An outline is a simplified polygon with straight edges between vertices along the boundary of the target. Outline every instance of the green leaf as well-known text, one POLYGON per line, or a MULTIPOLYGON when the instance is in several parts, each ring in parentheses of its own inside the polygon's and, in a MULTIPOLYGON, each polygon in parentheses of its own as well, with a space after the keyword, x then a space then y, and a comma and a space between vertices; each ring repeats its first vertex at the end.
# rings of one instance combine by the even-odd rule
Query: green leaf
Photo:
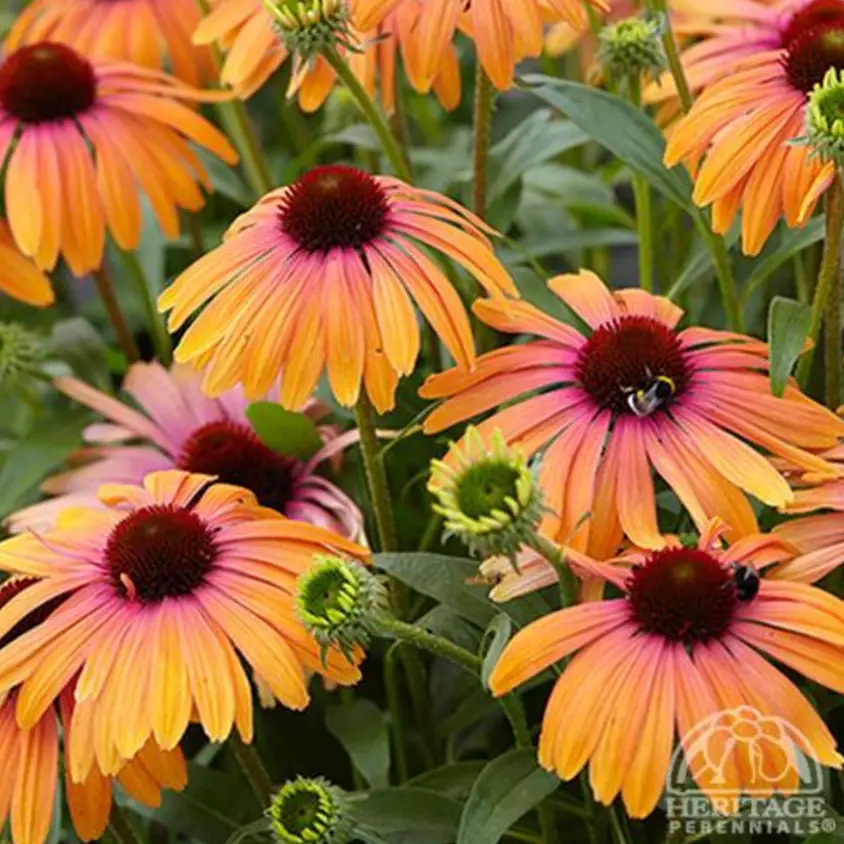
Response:
POLYGON ((537 593, 499 605, 486 597, 488 586, 467 584, 467 580, 478 576, 478 564, 473 560, 438 554, 413 552, 404 553, 376 554, 373 559, 375 566, 397 578, 419 592, 429 596, 480 627, 485 628, 497 614, 503 611, 520 627, 550 611, 548 604, 537 593))
POLYGON ((289 411, 272 402, 254 402, 247 409, 246 414, 255 432, 265 445, 283 455, 303 460, 308 459, 322 447, 322 441, 315 423, 303 414, 289 411))
POLYGON ((82 415, 69 414, 63 417, 60 424, 53 420, 34 429, 7 452, 0 469, 0 517, 5 517, 24 504, 48 473, 60 466, 71 452, 81 445, 82 415))
POLYGON ((555 79, 541 75, 528 75, 521 80, 530 93, 561 111, 598 143, 645 178, 653 188, 681 207, 694 217, 701 217, 701 213, 691 200, 692 182, 686 170, 679 166, 669 169, 663 165, 665 141, 662 133, 655 123, 640 110, 620 99, 596 88, 567 80, 555 79))
POLYGON ((481 677, 483 686, 487 688, 490 675, 510 637, 512 630, 511 619, 503 613, 494 618, 485 631, 485 640, 489 639, 489 644, 483 659, 481 677))
POLYGON ((189 762, 187 788, 181 792, 166 790, 162 791, 162 802, 160 808, 152 809, 138 803, 132 803, 132 808, 143 816, 155 819, 175 833, 182 833, 190 839, 208 844, 224 844, 259 816, 261 810, 242 777, 223 773, 189 762))
POLYGON ((476 780, 486 765, 485 761, 479 760, 473 760, 445 765, 425 772, 407 781, 407 785, 436 791, 457 800, 466 800, 476 780))
POLYGON ((589 141, 589 135, 572 122, 559 120, 550 110, 542 109, 536 111, 525 120, 520 122, 507 136, 493 146, 490 152, 490 183, 488 198, 490 204, 503 197, 515 182, 531 169, 555 158, 564 152, 589 141))
POLYGON ((405 786, 398 788, 380 789, 371 792, 361 800, 352 802, 349 811, 356 821, 383 837, 392 844, 449 844, 454 841, 461 815, 460 803, 429 789, 405 786))
POLYGON ((777 396, 782 396, 787 380, 796 361, 803 350, 812 319, 812 311, 809 306, 783 297, 775 297, 771 303, 768 316, 768 335, 770 346, 770 376, 772 393, 777 396))
POLYGON ((510 827, 545 798, 556 790, 559 783, 556 777, 538 767, 535 748, 521 748, 501 755, 486 766, 476 781, 463 810, 456 844, 496 844, 510 827))
POLYGON ((68 365, 75 375, 88 382, 103 386, 108 385, 108 370, 106 362, 106 345, 97 330, 85 318, 76 317, 56 322, 53 326, 49 342, 49 355, 68 365))
POLYGON ((792 229, 786 228, 782 230, 776 247, 769 253, 767 247, 761 259, 756 261, 751 272, 746 281, 743 296, 745 303, 759 286, 764 284, 777 269, 796 254, 811 245, 824 239, 825 223, 823 216, 814 218, 803 229, 792 229))
POLYGON ((326 714, 326 727, 343 745, 356 769, 361 773, 370 786, 377 788, 389 786, 390 751, 389 738, 386 715, 371 701, 364 699, 357 699, 348 704, 332 707, 326 714))

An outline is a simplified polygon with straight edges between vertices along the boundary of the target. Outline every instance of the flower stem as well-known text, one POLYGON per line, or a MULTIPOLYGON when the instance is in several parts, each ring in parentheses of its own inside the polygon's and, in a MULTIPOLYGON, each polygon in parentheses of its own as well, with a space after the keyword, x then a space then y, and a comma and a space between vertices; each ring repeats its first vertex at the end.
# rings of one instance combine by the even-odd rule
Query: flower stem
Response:
POLYGON ((577 580, 570 567, 566 562, 564 553, 560 547, 538 533, 534 533, 531 541, 527 544, 543 557, 556 571, 559 579, 561 600, 563 608, 572 606, 578 603, 578 587, 577 580))
POLYGON ((113 802, 109 818, 108 825, 109 830, 112 836, 117 840, 118 844, 140 844, 140 840, 126 815, 117 803, 113 802))
MULTIPOLYGON (((638 239, 638 257, 639 279, 640 287, 649 292, 653 292, 653 220, 650 189, 647 181, 640 173, 634 172, 632 183, 635 202, 638 239)), ((641 79, 637 76, 630 78, 630 98, 633 105, 637 108, 641 108, 642 103, 641 90, 641 79)))
POLYGON ((482 666, 481 658, 447 639, 436 634, 430 632, 421 627, 401 621, 392 616, 381 613, 374 622, 375 629, 381 634, 386 634, 394 638, 412 645, 417 648, 447 659, 464 667, 474 674, 479 674, 482 666))
POLYGON ((726 245, 722 236, 712 231, 708 224, 702 217, 698 217, 698 231, 709 248, 715 267, 717 281, 729 328, 734 331, 742 332, 744 324, 739 296, 736 290, 732 268, 727 253, 726 245))
POLYGON ((322 55, 352 95, 366 119, 376 133, 389 160, 398 177, 407 182, 412 182, 413 178, 409 165, 384 115, 333 45, 324 49, 322 55))
POLYGON ((118 342, 129 364, 139 361, 140 357, 137 345, 120 308, 114 287, 103 263, 98 269, 94 270, 92 274, 99 294, 111 323, 116 333, 118 342))
POLYGON ((384 465, 380 455, 375 426, 374 410, 368 396, 362 388, 359 400, 354 408, 360 435, 361 450, 382 552, 396 551, 398 546, 390 493, 384 465))
POLYGON ((692 107, 693 99, 680 57, 675 36, 673 30, 670 13, 667 8, 667 0, 650 0, 647 4, 652 11, 663 14, 663 22, 662 42, 671 74, 674 80, 683 112, 688 113, 692 107))
MULTIPOLYGON (((825 235, 823 252, 812 304, 812 313, 808 337, 812 343, 816 343, 824 317, 829 301, 840 297, 840 255, 844 217, 844 195, 839 173, 826 193, 825 235), (833 287, 839 288, 834 295, 830 295, 833 287)), ((833 326, 828 326, 828 334, 836 332, 832 338, 827 338, 827 367, 830 363, 830 354, 835 356, 835 375, 827 368, 827 395, 830 398, 830 387, 834 386, 840 394, 840 377, 838 371, 841 365, 840 354, 840 298, 833 326)), ((801 358, 797 371, 797 379, 803 389, 807 386, 814 356, 814 348, 810 348, 801 358)))
POLYGON ((494 89, 480 61, 476 60, 474 107, 474 144, 473 167, 473 210, 482 219, 486 218, 489 156, 494 102, 494 89))
POLYGON ((254 744, 244 744, 239 735, 235 733, 230 737, 230 748, 236 760, 261 807, 266 808, 270 804, 273 788, 272 781, 262 761, 254 744))
POLYGON ((127 269, 128 274, 134 285, 143 307, 154 350, 161 363, 167 366, 172 362, 172 343, 163 318, 159 312, 153 292, 136 253, 119 250, 127 269))

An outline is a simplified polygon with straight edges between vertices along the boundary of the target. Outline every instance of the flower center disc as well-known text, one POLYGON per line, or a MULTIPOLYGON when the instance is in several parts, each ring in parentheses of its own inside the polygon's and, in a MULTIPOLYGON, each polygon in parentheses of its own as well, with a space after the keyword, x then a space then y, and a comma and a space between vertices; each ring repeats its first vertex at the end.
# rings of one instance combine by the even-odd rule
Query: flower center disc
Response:
POLYGON ((597 329, 581 349, 576 366, 576 370, 580 383, 600 407, 618 414, 633 414, 630 399, 637 392, 652 389, 658 378, 668 379, 672 385, 671 397, 660 402, 660 407, 667 407, 687 386, 690 374, 683 351, 674 331, 656 320, 646 316, 624 316, 597 329))
POLYGON ((112 582, 120 595, 144 603, 156 603, 168 597, 178 597, 190 595, 201 586, 213 566, 217 551, 212 535, 201 519, 192 511, 170 505, 154 505, 137 510, 122 521, 113 529, 105 548, 105 559, 112 582))
POLYGON ((783 34, 782 43, 786 51, 783 63, 788 80, 795 88, 806 93, 811 92, 815 85, 821 83, 826 72, 831 68, 844 69, 844 3, 833 0, 819 0, 795 15, 783 34))
MULTIPOLYGON (((0 640, 0 648, 4 647, 36 627, 48 618, 50 614, 66 600, 66 595, 60 595, 45 602, 29 613, 14 625, 0 640)), ((0 608, 2 608, 23 591, 38 582, 38 578, 26 576, 12 576, 0 583, 0 608)))
POLYGON ((358 249, 380 236, 384 230, 389 216, 389 205, 385 191, 371 175, 352 167, 341 164, 314 168, 305 174, 288 189, 279 209, 280 224, 283 231, 291 237, 307 252, 327 252, 336 248, 358 249))
POLYGON ((651 553, 645 563, 633 569, 629 589, 630 604, 634 618, 643 631, 686 643, 697 641, 703 642, 720 637, 728 628, 739 601, 731 570, 708 553, 696 549, 670 548, 651 553))
POLYGON ((247 425, 228 421, 210 423, 196 430, 185 444, 178 460, 178 468, 195 473, 214 475, 221 482, 243 487, 251 491, 262 505, 283 513, 290 502, 295 472, 300 466, 299 461, 282 456, 265 445, 247 425))
POLYGON ((518 501, 517 482, 520 474, 516 469, 504 462, 484 461, 468 468, 459 480, 456 492, 459 510, 469 518, 476 519, 490 515, 495 509, 510 513, 505 501, 509 497, 518 501))
POLYGON ((20 48, 5 59, 0 66, 0 104, 6 112, 26 123, 37 123, 71 118, 89 109, 95 102, 97 89, 96 76, 92 66, 86 59, 67 46, 57 43, 46 42, 20 48))

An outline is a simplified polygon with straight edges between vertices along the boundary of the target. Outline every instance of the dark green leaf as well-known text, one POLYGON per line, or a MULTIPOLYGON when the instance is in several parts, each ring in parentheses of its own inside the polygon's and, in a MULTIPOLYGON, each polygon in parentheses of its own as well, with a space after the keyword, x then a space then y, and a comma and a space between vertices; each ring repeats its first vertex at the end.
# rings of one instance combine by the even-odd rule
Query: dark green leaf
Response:
POLYGON ((804 346, 811 322, 812 312, 810 306, 782 297, 775 297, 771 303, 768 316, 768 334, 770 346, 770 376, 772 392, 778 396, 782 396, 789 375, 804 346))
POLYGON ((289 411, 272 402, 255 402, 247 408, 246 414, 256 434, 268 447, 281 454, 303 460, 308 459, 322 447, 322 440, 314 422, 303 414, 289 411))
POLYGON ((449 844, 454 841, 460 819, 461 809, 460 803, 429 789, 405 786, 400 788, 391 788, 372 791, 363 800, 352 802, 350 812, 357 822, 372 830, 394 844, 449 844))
POLYGON ((436 791, 457 800, 466 800, 477 778, 486 765, 484 761, 478 760, 454 763, 427 771, 408 781, 407 785, 436 791))
POLYGON ((66 363, 76 376, 84 380, 103 386, 107 385, 108 373, 106 362, 106 346, 97 330, 84 318, 76 317, 56 322, 53 326, 49 344, 49 355, 66 363))
POLYGON ((482 683, 486 688, 489 677, 501 653, 509 640, 512 630, 512 625, 510 617, 503 613, 494 618, 485 631, 485 638, 489 643, 484 655, 481 675, 482 683))
POLYGON ((506 612, 519 628, 549 611, 547 603, 538 595, 534 594, 499 605, 486 597, 488 586, 468 584, 467 580, 478 576, 478 564, 472 560, 444 555, 427 553, 405 553, 401 554, 377 554, 374 558, 374 564, 419 592, 433 598, 484 629, 499 612, 506 612))
POLYGON ((341 743, 349 755, 353 764, 371 786, 377 788, 389 786, 390 749, 386 715, 367 699, 358 699, 347 704, 330 708, 326 714, 326 727, 341 743))
POLYGON ((139 804, 133 804, 133 808, 140 814, 157 820, 173 832, 182 833, 191 839, 208 844, 225 844, 246 825, 259 817, 260 809, 243 778, 215 771, 189 762, 188 785, 184 792, 162 791, 162 805, 157 809, 151 809, 139 804))
POLYGON ((761 259, 756 262, 751 273, 746 280, 743 297, 745 302, 759 286, 765 283, 778 268, 796 254, 813 244, 823 240, 825 227, 825 223, 823 217, 815 217, 802 229, 794 229, 784 228, 780 235, 778 243, 772 251, 765 250, 761 259))
POLYGON ((72 451, 81 445, 82 416, 72 414, 63 418, 60 424, 49 422, 33 430, 7 453, 0 469, 0 517, 5 517, 25 503, 26 496, 31 495, 49 472, 58 468, 72 451))
POLYGON ((696 218, 701 214, 691 200, 692 184, 688 174, 683 167, 666 168, 663 164, 665 144, 662 132, 643 112, 624 101, 596 88, 567 80, 555 79, 540 75, 530 75, 521 80, 532 94, 561 111, 590 136, 618 158, 647 179, 651 186, 696 218))
POLYGON ((558 785, 557 778, 537 766, 535 748, 524 748, 511 751, 500 756, 488 764, 478 777, 464 807, 460 823, 457 844, 496 844, 511 826, 546 797, 555 791, 558 785))

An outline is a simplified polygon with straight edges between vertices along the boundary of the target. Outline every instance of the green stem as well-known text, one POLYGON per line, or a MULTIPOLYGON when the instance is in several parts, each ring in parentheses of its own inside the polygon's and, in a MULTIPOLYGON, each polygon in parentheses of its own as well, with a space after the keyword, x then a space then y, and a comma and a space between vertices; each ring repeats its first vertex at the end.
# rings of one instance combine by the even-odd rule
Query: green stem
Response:
POLYGON ((628 844, 628 838, 624 830, 621 825, 617 812, 614 806, 608 806, 607 810, 610 820, 611 827, 616 844, 628 844))
POLYGON ((98 269, 94 270, 92 274, 99 294, 109 319, 115 331, 118 342, 129 364, 135 363, 141 358, 132 333, 121 310, 114 287, 103 263, 98 269))
POLYGON ((825 358, 826 390, 825 394, 827 407, 835 412, 841 403, 842 332, 841 307, 842 309, 841 264, 839 255, 839 261, 834 274, 828 299, 824 328, 825 336, 825 358))
POLYGON ((731 265, 727 253, 726 245, 722 236, 712 231, 707 222, 701 217, 697 217, 698 231, 708 246, 715 266, 717 281, 729 328, 734 331, 743 331, 743 319, 740 301, 736 288, 731 265))
POLYGON ((412 183, 413 177, 409 165, 398 142, 393 134, 383 113, 351 70, 334 46, 329 46, 324 49, 322 55, 352 95, 365 117, 376 133, 386 154, 399 178, 412 183))
POLYGON ((480 61, 476 60, 474 107, 474 143, 473 166, 473 210, 480 218, 485 218, 487 210, 487 190, 489 159, 494 101, 494 89, 480 61))
POLYGON ((565 559, 564 553, 560 547, 536 532, 527 544, 539 553, 546 561, 550 563, 557 573, 559 579, 562 607, 570 607, 578 603, 579 593, 577 579, 565 559))
POLYGON ((187 215, 188 223, 188 233, 190 238, 192 251, 194 260, 197 260, 203 256, 206 250, 202 228, 201 220, 198 213, 190 213, 187 215))
POLYGON ((479 674, 482 666, 481 658, 447 639, 418 626, 406 623, 386 614, 379 614, 373 625, 379 634, 386 634, 392 637, 438 656, 442 657, 462 666, 475 674, 479 674))
POLYGON ((159 311, 152 290, 136 253, 120 250, 128 274, 142 303, 147 324, 152 340, 153 347, 158 358, 163 365, 168 366, 172 360, 172 343, 163 316, 159 311))
POLYGON ((375 413, 368 396, 362 387, 359 399, 355 407, 355 413, 360 436, 361 450, 382 552, 392 552, 397 550, 398 544, 391 499, 385 468, 379 452, 375 424, 375 413))
MULTIPOLYGON (((813 299, 809 336, 813 346, 802 357, 797 369, 797 380, 805 391, 810 376, 814 354, 814 345, 818 338, 832 287, 836 281, 836 276, 840 276, 840 254, 842 239, 842 226, 844 222, 844 194, 839 174, 827 191, 826 200, 825 235, 822 257, 813 299)), ((840 279, 835 286, 840 286, 840 279)))
POLYGON ((406 742, 406 737, 398 676, 398 657, 402 646, 401 642, 395 642, 387 651, 384 660, 384 679, 386 696, 394 740, 394 755, 399 785, 409 778, 409 771, 406 742))
POLYGON ((270 804, 273 788, 272 781, 262 761, 254 744, 244 744, 239 735, 235 733, 230 737, 230 748, 249 785, 262 808, 266 808, 270 804))
POLYGON ((671 74, 674 80, 683 112, 688 113, 693 105, 693 98, 680 57, 670 15, 667 6, 667 0, 649 0, 648 5, 652 11, 662 14, 664 20, 662 38, 662 42, 671 74))
MULTIPOLYGON (((648 292, 653 292, 653 217, 651 205, 651 192, 647 181, 640 173, 634 173, 632 185, 635 200, 638 240, 638 262, 640 286, 648 292)), ((630 78, 630 98, 633 105, 638 108, 642 106, 641 91, 641 79, 636 76, 630 78)))
POLYGON ((108 828, 111 834, 119 844, 140 844, 140 840, 127 816, 116 802, 113 801, 108 823, 108 828))

